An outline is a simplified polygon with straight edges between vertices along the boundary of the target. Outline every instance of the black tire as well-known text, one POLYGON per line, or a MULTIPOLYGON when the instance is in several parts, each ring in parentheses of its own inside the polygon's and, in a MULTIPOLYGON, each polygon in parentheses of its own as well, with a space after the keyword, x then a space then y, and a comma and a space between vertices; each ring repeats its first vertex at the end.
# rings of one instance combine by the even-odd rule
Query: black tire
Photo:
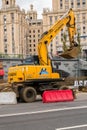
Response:
POLYGON ((22 100, 28 103, 30 102, 34 102, 36 99, 36 94, 37 96, 36 90, 32 87, 24 87, 26 88, 22 88, 20 94, 22 100))

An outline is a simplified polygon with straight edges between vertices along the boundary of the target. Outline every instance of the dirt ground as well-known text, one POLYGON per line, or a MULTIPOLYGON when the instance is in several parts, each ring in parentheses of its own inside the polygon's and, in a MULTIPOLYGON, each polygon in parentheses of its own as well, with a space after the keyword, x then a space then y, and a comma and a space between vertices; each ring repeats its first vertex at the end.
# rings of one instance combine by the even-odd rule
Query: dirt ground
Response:
MULTIPOLYGON (((61 86, 71 86, 69 85, 73 86, 74 85, 74 81, 77 80, 83 80, 87 80, 87 79, 86 75, 85 77, 77 77, 78 78, 76 79, 76 77, 70 77, 65 78, 65 81, 62 81, 58 82, 58 85, 61 86)), ((0 91, 12 91, 11 84, 8 83, 8 82, 4 80, 0 80, 0 91)), ((85 89, 82 90, 85 91, 85 89)), ((87 89, 86 90, 87 92, 87 89)))

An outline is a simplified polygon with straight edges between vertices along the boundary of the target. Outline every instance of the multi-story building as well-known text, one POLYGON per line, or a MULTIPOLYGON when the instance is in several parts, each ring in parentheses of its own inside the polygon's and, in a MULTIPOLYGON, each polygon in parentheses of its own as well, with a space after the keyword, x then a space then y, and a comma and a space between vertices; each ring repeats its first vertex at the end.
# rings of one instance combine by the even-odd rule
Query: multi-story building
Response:
POLYGON ((0 43, 0 48, 1 46, 0 53, 1 55, 4 54, 8 55, 11 54, 11 56, 17 56, 24 55, 22 56, 29 55, 36 55, 37 53, 37 47, 38 41, 42 32, 43 28, 42 25, 42 21, 41 19, 37 19, 37 11, 33 10, 33 5, 30 5, 30 9, 26 14, 24 9, 21 10, 19 6, 17 6, 15 0, 2 0, 2 6, 0 10, 0 43))
POLYGON ((19 7, 19 6, 16 5, 15 0, 2 0, 2 8, 0 10, 0 54, 9 54, 13 55, 16 54, 14 55, 18 54, 16 55, 22 54, 26 54, 26 48, 27 48, 24 39, 25 41, 25 37, 24 37, 28 28, 28 27, 25 17, 26 15, 24 10, 21 11, 19 7))
MULTIPOLYGON (((52 8, 51 12, 48 8, 44 8, 43 11, 43 20, 37 18, 37 11, 33 9, 33 5, 30 5, 30 10, 27 11, 27 13, 25 13, 25 9, 21 10, 19 6, 16 5, 16 1, 14 0, 2 0, 2 6, 0 10, 0 44, 1 48, 0 50, 0 54, 9 54, 13 55, 15 54, 20 55, 18 54, 29 55, 35 55, 38 53, 37 50, 38 41, 42 33, 48 30, 60 17, 66 13, 69 8, 73 8, 74 12, 75 12, 76 20, 77 32, 80 33, 81 37, 80 39, 81 41, 81 46, 83 51, 84 52, 82 53, 87 55, 87 19, 87 0, 52 0, 52 8)), ((65 27, 54 39, 51 43, 48 50, 51 54, 55 55, 60 52, 62 51, 62 47, 63 43, 62 43, 61 39, 63 36, 63 35, 65 31, 68 37, 68 35, 67 28, 65 27)), ((68 42, 68 38, 67 36, 67 40, 68 42)))
POLYGON ((29 53, 27 54, 32 55, 37 55, 38 51, 37 46, 38 46, 38 42, 40 38, 42 33, 43 33, 43 24, 42 19, 37 19, 37 11, 33 9, 33 5, 30 5, 30 9, 31 10, 27 11, 26 17, 27 15, 27 21, 29 26, 28 33, 28 51, 29 53))
MULTIPOLYGON (((76 19, 76 23, 77 33, 80 33, 80 39, 83 55, 86 55, 87 57, 87 0, 52 0, 52 10, 50 11, 49 9, 45 8, 43 10, 43 31, 45 31, 51 27, 51 25, 55 23, 56 21, 57 20, 69 10, 69 8, 72 8, 74 10, 76 19)), ((63 36, 64 32, 66 32, 66 35, 68 36, 67 28, 65 27, 54 39, 50 45, 49 49, 49 53, 52 53, 54 55, 58 53, 56 52, 61 52, 63 50, 62 47, 63 43, 62 43, 61 39, 63 36)), ((67 41, 68 41, 68 37, 67 37, 67 41)))

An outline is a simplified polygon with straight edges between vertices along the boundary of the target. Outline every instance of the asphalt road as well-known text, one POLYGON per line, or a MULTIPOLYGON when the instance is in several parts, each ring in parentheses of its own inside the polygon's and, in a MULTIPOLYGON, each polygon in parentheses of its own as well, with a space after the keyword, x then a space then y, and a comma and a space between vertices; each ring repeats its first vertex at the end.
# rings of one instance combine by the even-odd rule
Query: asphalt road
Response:
POLYGON ((42 103, 42 101, 41 99, 37 99, 37 101, 33 103, 21 103, 14 105, 0 105, 0 130, 87 130, 87 94, 85 93, 81 93, 77 95, 77 99, 71 102, 50 103, 42 103))

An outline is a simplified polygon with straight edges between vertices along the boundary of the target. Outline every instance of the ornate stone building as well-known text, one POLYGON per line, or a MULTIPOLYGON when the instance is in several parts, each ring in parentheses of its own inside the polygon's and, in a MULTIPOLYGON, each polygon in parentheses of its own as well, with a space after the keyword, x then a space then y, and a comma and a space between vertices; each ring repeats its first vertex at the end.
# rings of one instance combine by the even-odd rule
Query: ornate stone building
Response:
POLYGON ((1 33, 0 38, 0 45, 1 49, 0 50, 0 54, 6 54, 10 55, 9 54, 13 55, 26 54, 26 44, 24 42, 24 37, 28 27, 25 17, 26 15, 24 10, 21 11, 19 7, 19 6, 16 5, 15 0, 2 0, 2 8, 0 10, 0 35, 1 33))
POLYGON ((0 51, 0 55, 5 54, 6 54, 6 56, 11 54, 12 58, 14 56, 24 55, 22 56, 37 54, 37 46, 38 40, 40 36, 42 33, 42 20, 38 19, 37 18, 37 11, 33 10, 33 5, 30 6, 30 9, 26 14, 24 9, 21 10, 19 6, 17 5, 15 0, 2 0, 2 6, 0 10, 0 47, 1 47, 0 51))
POLYGON ((38 19, 37 16, 37 11, 33 9, 33 5, 30 5, 30 10, 28 10, 26 15, 27 17, 27 21, 29 26, 28 35, 28 48, 29 50, 28 51, 30 55, 37 55, 38 51, 37 53, 38 49, 37 51, 38 42, 42 33, 43 33, 43 24, 42 19, 38 19))
MULTIPOLYGON (((18 5, 16 5, 16 0, 2 0, 2 5, 0 11, 0 51, 0 55, 2 54, 20 55, 18 54, 29 55, 36 55, 37 53, 37 47, 38 41, 42 33, 49 29, 60 17, 66 13, 69 8, 73 8, 74 12, 75 12, 76 20, 77 32, 81 35, 80 39, 83 52, 83 55, 87 55, 87 0, 52 0, 52 10, 45 8, 43 10, 43 15, 42 13, 43 18, 42 20, 37 18, 37 11, 33 9, 33 5, 30 5, 30 9, 26 13, 24 9, 22 11, 18 5)), ((66 33, 67 37, 67 43, 69 43, 67 28, 65 27, 54 39, 51 43, 48 49, 51 54, 55 55, 60 52, 62 51, 62 47, 63 43, 62 43, 61 39, 63 36, 64 32, 66 33)))
MULTIPOLYGON (((43 11, 43 31, 45 31, 51 27, 56 21, 57 20, 63 15, 71 8, 73 9, 75 13, 76 21, 77 33, 80 33, 80 39, 81 45, 83 52, 84 57, 86 55, 87 57, 87 0, 52 0, 52 8, 51 12, 48 8, 44 8, 43 11)), ((68 34, 66 26, 54 39, 50 45, 49 49, 49 53, 52 53, 54 56, 58 51, 58 53, 62 51, 62 47, 63 43, 62 43, 61 39, 65 31, 67 38, 67 44, 68 42, 68 34)))

